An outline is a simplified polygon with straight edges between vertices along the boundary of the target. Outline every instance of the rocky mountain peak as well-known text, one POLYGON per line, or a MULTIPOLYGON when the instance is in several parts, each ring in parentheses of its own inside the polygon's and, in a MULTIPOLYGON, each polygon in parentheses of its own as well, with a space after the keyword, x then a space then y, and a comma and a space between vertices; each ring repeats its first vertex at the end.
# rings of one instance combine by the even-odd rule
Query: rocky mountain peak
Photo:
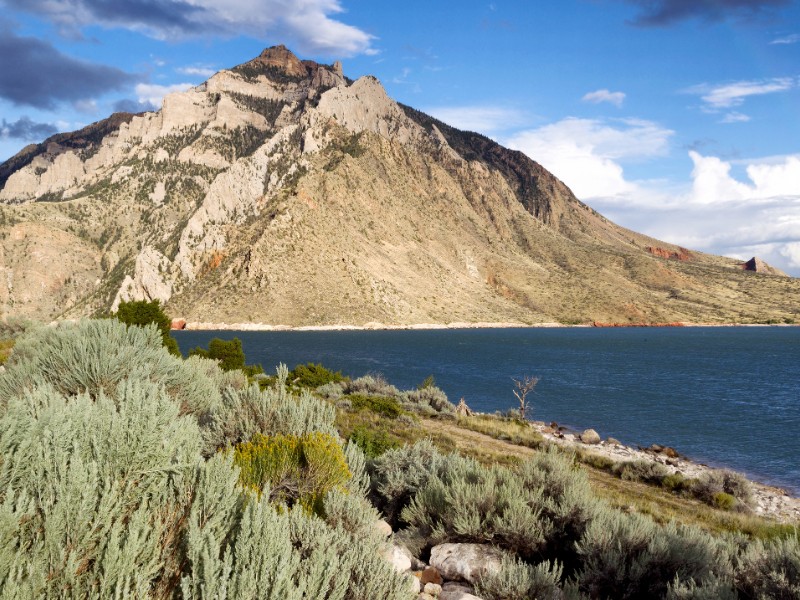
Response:
POLYGON ((290 76, 305 78, 309 74, 305 64, 287 48, 283 45, 278 45, 267 48, 257 57, 249 62, 252 64, 258 64, 276 69, 290 76))

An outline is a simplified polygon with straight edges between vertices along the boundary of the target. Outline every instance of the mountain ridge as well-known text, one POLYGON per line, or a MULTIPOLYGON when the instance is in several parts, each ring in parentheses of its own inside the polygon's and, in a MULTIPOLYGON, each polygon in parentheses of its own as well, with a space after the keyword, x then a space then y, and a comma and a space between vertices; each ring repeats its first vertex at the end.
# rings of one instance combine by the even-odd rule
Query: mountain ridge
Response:
POLYGON ((0 166, 8 175, 0 185, 0 283, 2 317, 16 314, 44 319, 77 317, 111 311, 121 299, 157 299, 186 320, 206 322, 258 322, 299 326, 380 323, 399 325, 459 322, 791 322, 798 318, 799 281, 767 272, 745 274, 740 261, 693 252, 619 227, 577 199, 568 187, 532 159, 476 133, 463 132, 390 98, 375 77, 345 78, 341 65, 302 61, 283 46, 275 46, 185 92, 167 95, 160 111, 117 116, 24 151, 0 166))

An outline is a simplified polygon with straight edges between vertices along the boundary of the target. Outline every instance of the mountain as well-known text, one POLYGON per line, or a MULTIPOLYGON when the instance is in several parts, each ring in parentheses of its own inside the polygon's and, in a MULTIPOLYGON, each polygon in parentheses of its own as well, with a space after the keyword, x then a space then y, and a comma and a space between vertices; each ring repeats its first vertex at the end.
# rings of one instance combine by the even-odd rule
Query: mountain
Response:
POLYGON ((391 99, 375 78, 346 79, 340 66, 301 60, 280 45, 185 92, 168 95, 157 113, 117 114, 74 133, 61 134, 27 148, 0 166, 0 305, 1 316, 18 315, 47 320, 103 313, 127 299, 160 299, 170 313, 190 321, 300 325, 510 322, 755 322, 800 320, 800 281, 774 273, 760 260, 754 273, 737 260, 694 252, 623 229, 579 201, 564 184, 534 161, 483 136, 458 130, 391 99))

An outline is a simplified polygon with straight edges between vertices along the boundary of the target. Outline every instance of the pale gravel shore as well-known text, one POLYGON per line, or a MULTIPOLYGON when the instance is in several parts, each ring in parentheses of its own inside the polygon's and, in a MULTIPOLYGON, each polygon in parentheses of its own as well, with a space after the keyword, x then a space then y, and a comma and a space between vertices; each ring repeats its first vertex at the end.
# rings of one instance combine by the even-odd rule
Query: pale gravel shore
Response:
MULTIPOLYGON (((602 441, 598 444, 586 444, 580 441, 578 433, 564 433, 562 437, 549 432, 545 424, 533 423, 544 438, 562 447, 571 448, 587 453, 591 453, 608 458, 616 462, 642 460, 661 463, 672 473, 679 472, 688 478, 696 478, 706 472, 714 470, 714 468, 693 461, 683 456, 672 459, 660 454, 656 454, 620 444, 616 444, 602 441)), ((756 482, 752 480, 756 502, 754 513, 761 516, 772 518, 783 523, 800 525, 800 498, 791 496, 787 491, 780 488, 756 482)))
MULTIPOLYGON (((361 325, 343 324, 294 326, 278 324, 248 323, 186 322, 184 329, 198 331, 362 331, 385 330, 449 330, 502 328, 595 328, 594 324, 564 324, 555 322, 537 323, 505 322, 455 322, 447 323, 389 324, 378 322, 369 322, 361 325)), ((795 327, 800 325, 782 324, 692 323, 682 322, 670 326, 691 328, 696 327, 795 327)), ((666 325, 635 325, 622 324, 618 325, 605 325, 596 328, 606 329, 625 328, 658 328, 666 325)))

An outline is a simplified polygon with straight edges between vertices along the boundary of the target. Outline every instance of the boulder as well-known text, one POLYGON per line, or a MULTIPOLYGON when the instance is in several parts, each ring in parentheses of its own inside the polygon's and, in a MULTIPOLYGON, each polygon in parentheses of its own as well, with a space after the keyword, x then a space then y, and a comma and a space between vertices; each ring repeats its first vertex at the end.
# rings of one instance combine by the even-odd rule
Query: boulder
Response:
POLYGON ((395 545, 394 545, 383 552, 383 555, 390 564, 394 567, 396 571, 401 573, 409 571, 411 568, 411 561, 406 550, 395 545))
POLYGON ((422 589, 422 585, 419 576, 415 573, 411 573, 409 577, 410 577, 411 591, 416 594, 420 593, 422 589))
POLYGON ((431 595, 437 598, 441 594, 442 590, 442 586, 437 584, 431 583, 426 583, 423 589, 423 592, 431 595))
POLYGON ((580 436, 580 440, 585 444, 600 444, 601 439, 598 433, 593 429, 586 429, 580 436))
POLYGON ((606 441, 607 443, 612 445, 621 446, 623 445, 620 441, 615 438, 612 437, 608 437, 606 441))
POLYGON ((474 583, 484 574, 498 572, 501 564, 501 559, 504 555, 503 551, 490 545, 478 544, 467 544, 447 543, 433 547, 431 551, 430 564, 437 569, 444 579, 474 583))
POLYGON ((421 577, 421 581, 423 585, 428 583, 432 583, 440 585, 444 584, 443 583, 443 579, 441 575, 435 567, 429 566, 422 571, 421 577))
POLYGON ((384 520, 382 519, 375 522, 374 529, 378 533, 383 537, 389 537, 393 533, 390 525, 384 520))

